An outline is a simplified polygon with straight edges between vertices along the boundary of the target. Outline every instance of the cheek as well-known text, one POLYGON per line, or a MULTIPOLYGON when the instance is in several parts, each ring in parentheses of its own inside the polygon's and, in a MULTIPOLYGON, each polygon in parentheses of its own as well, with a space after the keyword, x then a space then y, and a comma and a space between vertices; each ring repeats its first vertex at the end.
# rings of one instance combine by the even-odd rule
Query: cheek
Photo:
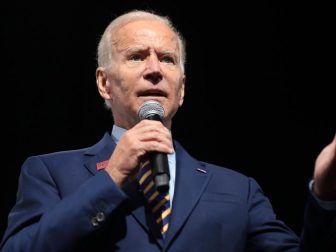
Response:
POLYGON ((123 73, 119 71, 120 72, 114 72, 110 77, 110 88, 111 92, 114 96, 118 95, 118 96, 123 94, 127 92, 128 88, 127 83, 129 83, 129 81, 126 74, 123 73))
POLYGON ((184 92, 184 86, 182 81, 180 80, 177 82, 179 83, 176 87, 175 93, 176 93, 178 97, 179 97, 183 96, 184 92))

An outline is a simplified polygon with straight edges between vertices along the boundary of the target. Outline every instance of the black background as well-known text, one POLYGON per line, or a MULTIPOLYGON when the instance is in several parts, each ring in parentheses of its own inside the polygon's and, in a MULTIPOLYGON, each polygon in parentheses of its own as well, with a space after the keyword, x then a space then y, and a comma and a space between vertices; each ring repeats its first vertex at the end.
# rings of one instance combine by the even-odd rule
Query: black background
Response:
POLYGON ((173 126, 174 137, 182 143, 191 154, 201 160, 232 168, 256 179, 272 202, 277 216, 288 224, 298 235, 301 229, 308 182, 312 175, 314 160, 319 151, 332 139, 336 129, 334 79, 329 58, 331 52, 328 6, 260 2, 256 3, 227 3, 219 1, 186 2, 178 1, 117 1, 73 2, 64 4, 58 1, 38 3, 13 1, 10 6, 2 8, 2 40, 3 62, 2 72, 3 146, 1 186, 1 238, 6 226, 8 212, 14 204, 18 177, 21 165, 28 156, 61 150, 86 147, 96 143, 105 132, 111 130, 112 120, 110 114, 105 108, 95 86, 96 46, 104 29, 113 18, 125 11, 137 8, 154 10, 163 15, 169 15, 187 40, 186 91, 185 104, 177 114, 173 126))

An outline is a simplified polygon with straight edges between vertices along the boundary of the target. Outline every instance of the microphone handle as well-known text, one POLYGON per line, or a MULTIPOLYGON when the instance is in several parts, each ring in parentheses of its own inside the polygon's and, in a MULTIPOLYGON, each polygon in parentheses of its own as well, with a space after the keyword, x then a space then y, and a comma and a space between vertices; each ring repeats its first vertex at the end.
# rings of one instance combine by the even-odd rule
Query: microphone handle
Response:
POLYGON ((167 155, 164 153, 156 152, 151 154, 151 164, 153 177, 155 185, 157 190, 161 192, 170 190, 169 189, 169 185, 170 175, 167 155))
MULTIPOLYGON (((158 152, 154 152, 151 156, 151 160, 152 172, 156 189, 161 192, 170 190, 169 189, 169 185, 170 175, 168 161, 167 154, 158 152)), ((162 122, 161 117, 157 114, 151 114, 146 117, 146 119, 160 121, 162 122)))

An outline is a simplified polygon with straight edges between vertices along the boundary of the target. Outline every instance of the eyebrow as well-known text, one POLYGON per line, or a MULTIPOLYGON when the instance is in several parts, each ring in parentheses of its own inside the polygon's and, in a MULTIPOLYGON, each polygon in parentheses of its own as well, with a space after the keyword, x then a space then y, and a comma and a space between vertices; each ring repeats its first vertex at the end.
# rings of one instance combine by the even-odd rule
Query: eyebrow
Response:
POLYGON ((170 55, 178 57, 176 56, 178 56, 176 52, 175 51, 171 51, 165 50, 167 51, 162 51, 158 53, 165 55, 170 55))
MULTIPOLYGON (((125 50, 126 54, 130 54, 136 52, 148 51, 150 49, 147 47, 138 47, 140 46, 136 47, 129 48, 125 50)), ((155 52, 161 55, 172 55, 177 57, 178 56, 176 52, 177 51, 171 50, 165 50, 159 51, 155 50, 155 52)))

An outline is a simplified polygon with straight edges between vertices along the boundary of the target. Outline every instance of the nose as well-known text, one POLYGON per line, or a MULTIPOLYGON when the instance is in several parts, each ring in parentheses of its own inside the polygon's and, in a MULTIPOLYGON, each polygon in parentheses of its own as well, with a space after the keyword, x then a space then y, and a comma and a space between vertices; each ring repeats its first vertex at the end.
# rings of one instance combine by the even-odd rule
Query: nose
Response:
POLYGON ((157 55, 150 55, 147 62, 146 71, 144 78, 149 81, 154 85, 159 83, 162 79, 163 78, 161 68, 159 59, 155 56, 157 55))

